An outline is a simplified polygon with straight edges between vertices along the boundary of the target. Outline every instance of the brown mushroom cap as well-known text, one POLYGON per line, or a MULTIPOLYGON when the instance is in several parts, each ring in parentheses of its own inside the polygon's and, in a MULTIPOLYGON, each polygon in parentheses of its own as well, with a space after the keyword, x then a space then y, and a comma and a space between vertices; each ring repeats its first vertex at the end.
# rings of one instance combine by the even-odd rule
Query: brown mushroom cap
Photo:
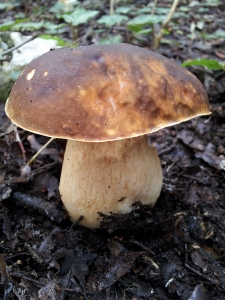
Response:
POLYGON ((210 114, 208 101, 206 93, 198 79, 187 70, 161 55, 139 47, 126 44, 115 44, 113 45, 99 45, 85 46, 73 49, 66 48, 48 52, 36 59, 26 66, 13 87, 6 105, 6 112, 10 119, 19 126, 30 131, 44 135, 60 138, 97 142, 115 140, 137 136, 156 131, 161 128, 176 124, 200 115, 210 114))

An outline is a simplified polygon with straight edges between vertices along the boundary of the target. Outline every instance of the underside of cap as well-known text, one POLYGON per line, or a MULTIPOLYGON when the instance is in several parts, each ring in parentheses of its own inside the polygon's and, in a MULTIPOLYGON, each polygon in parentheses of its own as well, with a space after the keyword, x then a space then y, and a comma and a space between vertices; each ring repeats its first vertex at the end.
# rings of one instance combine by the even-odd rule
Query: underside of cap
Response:
POLYGON ((39 57, 26 66, 15 83, 6 104, 6 112, 10 119, 21 128, 40 134, 60 138, 97 142, 110 141, 142 135, 156 131, 164 127, 179 123, 197 116, 210 114, 209 105, 207 95, 202 85, 196 77, 187 70, 161 55, 139 47, 126 44, 115 44, 113 45, 96 45, 79 47, 74 49, 65 48, 51 51, 39 57))

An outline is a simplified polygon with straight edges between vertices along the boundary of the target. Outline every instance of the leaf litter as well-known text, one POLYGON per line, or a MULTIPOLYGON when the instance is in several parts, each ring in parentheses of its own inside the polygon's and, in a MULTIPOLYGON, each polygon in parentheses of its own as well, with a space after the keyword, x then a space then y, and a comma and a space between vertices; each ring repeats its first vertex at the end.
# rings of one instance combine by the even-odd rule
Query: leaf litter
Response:
MULTIPOLYGON (((29 133, 18 128, 16 133, 4 113, 4 106, 0 104, 0 229, 0 299, 99 299, 103 299, 206 300, 210 299, 223 300, 225 291, 225 217, 225 170, 224 166, 225 148, 225 106, 224 102, 225 88, 225 78, 224 71, 213 71, 201 66, 190 66, 190 70, 201 79, 207 90, 212 108, 211 117, 200 117, 188 122, 162 130, 149 136, 149 143, 157 147, 163 169, 164 180, 163 187, 159 200, 153 209, 137 203, 130 214, 122 216, 116 214, 105 216, 100 229, 90 230, 79 226, 79 221, 72 223, 63 209, 58 192, 58 184, 60 176, 64 147, 60 141, 55 141, 35 160, 30 169, 24 165, 24 154, 27 160, 48 140, 44 137, 34 135, 28 142, 29 133), (18 136, 26 152, 22 151, 18 136)), ((223 39, 204 40, 197 38, 193 41, 187 40, 186 35, 191 30, 187 20, 183 17, 180 21, 179 29, 185 33, 179 37, 180 46, 163 46, 158 49, 160 53, 178 61, 194 60, 199 57, 224 59, 223 39)), ((218 24, 209 20, 205 24, 209 32, 216 32, 218 24)), ((93 33, 86 34, 87 28, 81 28, 84 35, 83 44, 89 43, 93 33)), ((170 37, 177 39, 177 32, 170 27, 170 37)), ((122 32, 126 32, 121 26, 112 30, 122 32)), ((193 7, 192 20, 197 16, 193 7)), ((220 22, 219 27, 224 28, 224 24, 220 22)))

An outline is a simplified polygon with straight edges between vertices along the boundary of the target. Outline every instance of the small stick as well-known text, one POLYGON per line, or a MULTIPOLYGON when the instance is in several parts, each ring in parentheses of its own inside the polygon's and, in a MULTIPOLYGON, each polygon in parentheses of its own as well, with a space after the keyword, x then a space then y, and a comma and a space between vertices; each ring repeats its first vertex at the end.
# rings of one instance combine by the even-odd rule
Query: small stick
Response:
POLYGON ((10 276, 15 277, 20 279, 24 279, 28 281, 34 282, 36 284, 44 286, 47 284, 40 281, 38 281, 24 275, 24 274, 18 272, 14 272, 10 274, 12 275, 10 276))
POLYGON ((26 242, 24 243, 25 249, 26 247, 29 253, 39 264, 43 264, 45 261, 43 257, 42 257, 40 253, 39 253, 35 250, 26 242))
POLYGON ((56 138, 53 137, 51 138, 50 139, 46 144, 42 146, 40 150, 31 158, 27 164, 28 165, 30 165, 42 151, 56 138))
POLYGON ((39 175, 44 172, 56 166, 57 166, 58 162, 59 161, 55 161, 47 165, 45 165, 43 166, 30 172, 27 177, 30 177, 39 175))
POLYGON ((64 48, 68 48, 75 44, 79 42, 82 37, 83 39, 83 36, 80 37, 74 41, 70 44, 64 47, 64 48))
POLYGON ((84 217, 81 215, 71 226, 69 229, 69 231, 72 231, 73 228, 80 223, 80 222, 84 217))
POLYGON ((154 0, 153 7, 152 8, 151 15, 154 15, 156 6, 157 4, 157 0, 154 0))
POLYGON ((28 193, 16 191, 12 193, 12 198, 17 204, 30 209, 34 211, 36 211, 45 216, 46 216, 53 221, 58 224, 62 223, 65 219, 66 220, 67 216, 66 212, 64 210, 57 207, 57 203, 48 201, 45 200, 40 197, 34 196, 28 193))
MULTIPOLYGON (((22 175, 18 177, 14 177, 8 180, 5 180, 0 183, 4 184, 8 184, 7 185, 14 183, 28 182, 31 178, 32 180, 33 176, 35 176, 39 175, 48 170, 58 165, 58 161, 56 161, 49 164, 34 170, 29 173, 22 175)), ((4 188, 6 186, 2 185, 4 186, 0 187, 0 190, 4 188)))
POLYGON ((13 129, 16 137, 16 141, 17 141, 20 147, 22 152, 23 159, 24 165, 26 161, 26 152, 22 143, 18 132, 17 127, 14 123, 13 125, 13 129))
POLYGON ((54 51, 58 49, 63 49, 68 48, 80 41, 81 38, 85 37, 86 33, 85 35, 83 35, 68 45, 64 47, 60 48, 55 49, 57 48, 51 48, 50 51, 54 51))
POLYGON ((190 266, 189 264, 185 263, 185 267, 191 271, 199 276, 204 278, 209 281, 215 284, 218 284, 218 281, 213 279, 206 275, 201 273, 190 266))
POLYGON ((10 62, 10 58, 8 57, 4 58, 0 58, 0 62, 2 62, 6 61, 10 62))
POLYGON ((180 0, 174 0, 174 1, 168 14, 162 24, 160 30, 158 34, 154 34, 155 39, 154 44, 154 50, 156 50, 159 46, 160 42, 164 32, 164 30, 167 26, 171 20, 174 12, 175 12, 176 9, 178 5, 180 0))
POLYGON ((146 251, 150 252, 153 256, 154 255, 156 254, 149 248, 145 246, 139 242, 135 240, 130 240, 131 242, 139 246, 146 251))
POLYGON ((0 262, 1 276, 1 280, 0 284, 3 284, 6 280, 8 276, 7 272, 6 265, 4 258, 1 254, 0 256, 0 262))
POLYGON ((2 56, 6 55, 6 54, 10 53, 15 50, 19 48, 25 44, 31 41, 39 36, 39 34, 35 34, 32 36, 27 40, 18 45, 6 50, 3 52, 2 51, 2 56))
POLYGON ((172 144, 172 145, 169 146, 165 148, 160 151, 158 151, 158 155, 161 156, 161 155, 171 151, 172 150, 176 147, 176 146, 172 144))
POLYGON ((5 126, 8 125, 10 120, 9 119, 0 127, 0 131, 2 131, 5 126))
POLYGON ((113 15, 114 13, 114 0, 110 0, 110 15, 113 15))

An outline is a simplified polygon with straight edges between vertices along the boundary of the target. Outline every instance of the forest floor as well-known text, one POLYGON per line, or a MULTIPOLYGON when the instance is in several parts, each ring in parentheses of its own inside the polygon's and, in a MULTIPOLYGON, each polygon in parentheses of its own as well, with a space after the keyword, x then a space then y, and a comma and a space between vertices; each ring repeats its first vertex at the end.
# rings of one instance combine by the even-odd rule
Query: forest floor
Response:
MULTIPOLYGON (((32 165, 31 171, 26 175, 21 175, 24 171, 24 154, 27 160, 35 153, 35 149, 46 142, 47 138, 29 133, 19 128, 12 127, 4 112, 4 104, 0 104, 0 197, 0 299, 39 299, 44 300, 83 299, 104 300, 108 299, 201 300, 225 300, 225 71, 210 71, 201 67, 189 68, 202 82, 207 90, 212 114, 205 117, 199 117, 187 122, 161 130, 148 136, 149 142, 157 148, 163 170, 163 186, 161 194, 155 206, 151 209, 138 203, 130 214, 124 216, 116 215, 106 216, 100 229, 90 230, 70 221, 62 207, 58 191, 58 185, 64 148, 55 141, 47 148, 46 154, 40 155, 32 165), (21 142, 26 152, 22 153, 20 145, 15 138, 15 133, 19 134, 21 142), (27 136, 31 136, 28 143, 27 136)), ((182 46, 161 45, 158 52, 180 63, 189 58, 203 57, 208 58, 225 58, 224 38, 212 44, 199 39, 191 42, 183 37, 182 46)), ((214 9, 215 23, 210 23, 208 29, 217 26, 225 30, 225 22, 219 24, 215 21, 225 15, 221 7, 214 9)), ((90 36, 82 43, 86 45, 90 44, 90 36)), ((148 48, 148 39, 141 46, 148 48)), ((192 17, 196 14, 193 7, 192 17)), ((86 28, 80 28, 81 33, 86 28)), ((123 42, 127 42, 125 35, 123 42)))

